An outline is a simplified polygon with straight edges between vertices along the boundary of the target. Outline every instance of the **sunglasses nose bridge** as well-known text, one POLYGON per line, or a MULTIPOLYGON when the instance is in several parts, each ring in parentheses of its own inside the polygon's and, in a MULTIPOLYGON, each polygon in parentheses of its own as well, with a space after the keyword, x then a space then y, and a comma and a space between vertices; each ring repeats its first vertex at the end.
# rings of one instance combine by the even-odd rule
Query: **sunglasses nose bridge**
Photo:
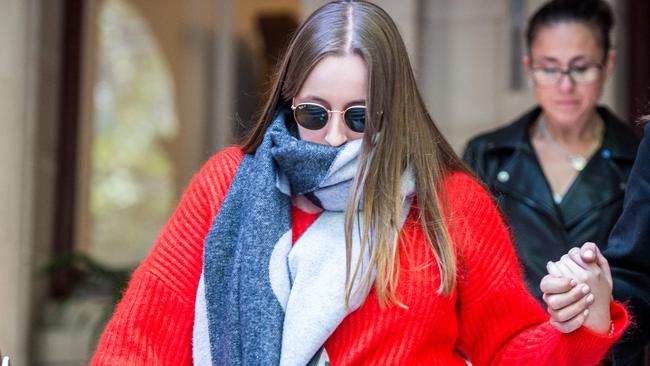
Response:
POLYGON ((343 126, 345 126, 345 110, 341 111, 335 110, 328 110, 328 123, 334 122, 339 123, 343 126), (335 120, 335 114, 339 114, 340 118, 335 120))

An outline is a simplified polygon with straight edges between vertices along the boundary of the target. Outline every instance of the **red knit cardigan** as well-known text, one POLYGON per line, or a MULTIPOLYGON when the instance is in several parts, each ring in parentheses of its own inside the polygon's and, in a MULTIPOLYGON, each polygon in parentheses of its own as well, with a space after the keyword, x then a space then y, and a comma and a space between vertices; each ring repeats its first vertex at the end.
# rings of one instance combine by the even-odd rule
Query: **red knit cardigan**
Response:
MULTIPOLYGON (((623 307, 615 303, 611 305, 614 333, 600 336, 583 327, 572 334, 562 334, 549 324, 548 316, 527 291, 521 277, 520 268, 506 228, 488 193, 470 177, 462 173, 454 173, 446 179, 444 188, 456 229, 456 246, 459 262, 458 287, 449 297, 436 294, 440 279, 439 270, 413 210, 402 229, 399 254, 401 266, 397 295, 405 307, 393 305, 381 310, 373 290, 362 307, 348 316, 330 337, 325 347, 333 365, 466 365, 462 354, 475 365, 596 365, 628 325, 628 315, 623 307)), ((238 148, 229 148, 212 157, 193 179, 174 213, 164 228, 151 252, 134 273, 127 289, 101 339, 90 365, 192 365, 192 333, 195 297, 202 266, 203 243, 243 155, 238 148)), ((293 209, 294 241, 318 216, 293 209)))

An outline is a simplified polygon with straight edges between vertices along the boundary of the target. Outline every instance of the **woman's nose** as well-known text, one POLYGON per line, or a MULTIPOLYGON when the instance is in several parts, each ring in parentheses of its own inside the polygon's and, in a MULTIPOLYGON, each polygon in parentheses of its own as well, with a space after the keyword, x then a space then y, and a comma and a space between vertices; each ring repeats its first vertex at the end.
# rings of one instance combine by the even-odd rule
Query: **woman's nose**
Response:
POLYGON ((565 91, 569 91, 573 89, 575 85, 575 83, 570 74, 566 74, 562 75, 559 81, 559 85, 558 86, 560 90, 565 91))
POLYGON ((346 143, 348 139, 347 134, 347 128, 344 121, 343 113, 338 111, 332 111, 328 122, 325 128, 327 129, 325 137, 325 142, 331 146, 340 146, 345 143, 346 143))

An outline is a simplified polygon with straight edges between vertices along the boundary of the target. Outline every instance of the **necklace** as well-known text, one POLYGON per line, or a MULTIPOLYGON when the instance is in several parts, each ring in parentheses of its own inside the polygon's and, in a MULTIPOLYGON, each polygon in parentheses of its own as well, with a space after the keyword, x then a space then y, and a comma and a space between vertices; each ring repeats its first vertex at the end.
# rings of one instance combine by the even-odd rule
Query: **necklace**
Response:
POLYGON ((548 130, 545 119, 542 115, 539 119, 539 131, 543 138, 548 140, 553 145, 558 148, 561 153, 565 155, 571 166, 575 171, 581 172, 587 164, 588 158, 591 154, 600 144, 600 140, 598 131, 599 129, 599 124, 593 130, 593 139, 596 143, 594 147, 590 147, 588 155, 575 154, 569 151, 556 141, 548 130))

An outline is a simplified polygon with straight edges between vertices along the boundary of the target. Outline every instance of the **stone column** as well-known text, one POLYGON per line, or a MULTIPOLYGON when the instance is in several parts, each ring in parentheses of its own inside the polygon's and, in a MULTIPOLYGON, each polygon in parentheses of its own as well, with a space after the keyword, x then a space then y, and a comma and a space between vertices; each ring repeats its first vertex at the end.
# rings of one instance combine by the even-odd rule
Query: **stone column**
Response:
POLYGON ((28 364, 28 345, 30 314, 30 297, 33 272, 32 267, 34 227, 32 225, 34 197, 36 104, 35 82, 38 71, 37 65, 39 17, 39 0, 3 0, 0 15, 0 47, 3 51, 0 57, 0 128, 0 219, 0 344, 3 354, 10 355, 15 365, 28 364))

